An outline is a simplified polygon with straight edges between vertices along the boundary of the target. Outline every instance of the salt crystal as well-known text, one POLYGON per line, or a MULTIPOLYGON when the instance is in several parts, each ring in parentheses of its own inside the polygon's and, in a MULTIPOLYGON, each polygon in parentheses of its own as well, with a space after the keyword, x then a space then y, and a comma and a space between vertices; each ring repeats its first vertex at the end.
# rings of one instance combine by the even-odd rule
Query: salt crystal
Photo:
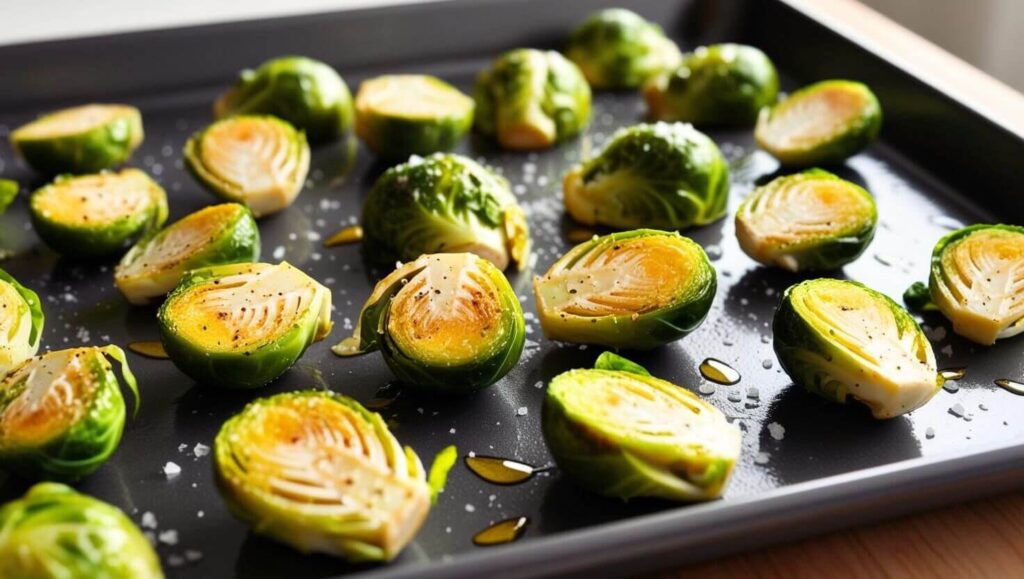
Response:
POLYGON ((766 359, 762 361, 762 367, 765 369, 771 369, 773 366, 773 361, 770 359, 766 359))
POLYGON ((173 479, 180 475, 182 470, 180 466, 173 462, 169 461, 163 466, 163 472, 167 478, 169 480, 173 479))
POLYGON ((698 387, 698 391, 702 394, 709 395, 714 394, 715 390, 716 392, 715 384, 705 383, 698 387))
POLYGON ((190 562, 194 562, 198 561, 203 558, 203 553, 200 551, 191 549, 185 551, 185 558, 190 562))
POLYGON ((762 452, 758 452, 754 459, 754 463, 758 465, 763 465, 768 463, 770 458, 768 453, 762 452))
POLYGON ((544 385, 544 382, 542 381, 537 381, 534 385, 534 387, 538 389, 542 389, 544 385))
POLYGON ((171 529, 159 533, 158 538, 160 542, 169 545, 176 545, 179 539, 177 530, 171 529))
POLYGON ((201 443, 197 443, 193 450, 194 455, 198 458, 208 455, 210 451, 210 447, 206 445, 201 443))
POLYGON ((776 440, 783 440, 785 435, 785 428, 780 424, 776 422, 773 422, 768 424, 769 433, 772 438, 776 440))
POLYGON ((960 417, 964 417, 965 413, 964 407, 959 403, 949 408, 949 412, 955 416, 960 417))
POLYGON ((927 439, 931 439, 935 437, 935 431, 933 427, 928 427, 925 432, 925 436, 927 439))
POLYGON ((755 387, 750 387, 747 391, 747 397, 753 400, 759 400, 759 390, 755 387))
POLYGON ((517 409, 516 414, 519 416, 526 416, 528 413, 528 409, 526 406, 522 406, 517 409))
POLYGON ((475 511, 475 506, 467 503, 465 506, 465 509, 466 511, 471 513, 475 511))
POLYGON ((277 246, 272 253, 272 258, 276 260, 280 260, 284 258, 285 252, 285 248, 282 246, 277 246))
POLYGON ((153 529, 157 528, 158 524, 157 520, 155 516, 152 512, 146 511, 148 512, 144 512, 141 521, 141 527, 153 529))

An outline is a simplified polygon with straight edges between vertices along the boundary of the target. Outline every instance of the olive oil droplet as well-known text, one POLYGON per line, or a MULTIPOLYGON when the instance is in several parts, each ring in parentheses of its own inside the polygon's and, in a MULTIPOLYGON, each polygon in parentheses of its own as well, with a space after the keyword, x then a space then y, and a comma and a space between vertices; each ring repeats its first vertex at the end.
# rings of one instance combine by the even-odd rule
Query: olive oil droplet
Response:
POLYGON ((966 368, 960 367, 962 368, 953 368, 943 369, 939 371, 940 376, 945 380, 949 380, 954 381, 963 379, 966 374, 966 368))
POLYGON ((1002 378, 994 381, 995 384, 1008 391, 1014 394, 1024 396, 1024 383, 1013 380, 1002 378))
POLYGON ((514 517, 494 524, 479 532, 473 538, 474 545, 483 546, 489 546, 509 543, 514 541, 522 536, 530 520, 526 517, 514 517))
POLYGON ((169 359, 168 355, 160 341, 138 341, 129 343, 127 347, 131 351, 143 356, 154 359, 169 359))
POLYGON ((531 478, 537 469, 527 464, 497 457, 481 456, 466 456, 464 461, 468 469, 484 480, 495 484, 508 485, 519 484, 531 478))
POLYGON ((355 243, 361 241, 363 237, 363 229, 358 225, 344 228, 327 238, 324 242, 324 247, 333 247, 339 245, 355 243))
POLYGON ((710 381, 723 385, 732 385, 738 383, 741 378, 739 372, 734 369, 723 361, 713 358, 707 358, 699 365, 699 371, 704 378, 710 381))

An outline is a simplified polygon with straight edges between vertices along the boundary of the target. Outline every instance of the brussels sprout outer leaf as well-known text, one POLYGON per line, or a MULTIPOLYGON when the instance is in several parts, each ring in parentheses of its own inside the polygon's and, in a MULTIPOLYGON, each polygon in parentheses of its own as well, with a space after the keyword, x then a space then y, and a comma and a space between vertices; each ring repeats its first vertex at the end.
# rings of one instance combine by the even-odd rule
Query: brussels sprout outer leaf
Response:
POLYGON ((39 483, 30 488, 23 497, 5 504, 0 510, 0 577, 47 578, 52 577, 126 579, 163 579, 158 558, 151 545, 130 519, 117 508, 58 483, 39 483))
POLYGON ((11 132, 11 142, 17 152, 36 170, 49 175, 66 173, 81 174, 97 172, 124 162, 143 141, 143 130, 141 114, 136 108, 123 105, 102 105, 94 104, 62 110, 44 116, 11 132))
POLYGON ((439 495, 444 492, 449 472, 454 466, 458 459, 458 451, 456 445, 449 445, 436 455, 431 465, 427 479, 431 490, 431 504, 436 504, 439 495))
POLYGON ((921 312, 932 311, 938 311, 938 307, 932 300, 928 284, 923 282, 915 282, 907 288, 903 295, 903 299, 908 308, 912 310, 921 312))
POLYGON ((0 268, 0 284, 9 285, 21 303, 6 303, 4 310, 6 314, 0 321, 0 329, 4 330, 5 340, 0 341, 0 376, 3 376, 37 353, 44 324, 44 315, 38 295, 33 291, 22 285, 5 271, 0 268), (28 327, 22 327, 23 323, 28 327))
POLYGON ((17 196, 20 187, 16 181, 5 179, 0 179, 0 215, 2 215, 17 196))
POLYGON ((614 353, 605 351, 596 359, 594 369, 628 372, 646 376, 650 376, 650 373, 642 366, 614 353))
POLYGON ((612 8, 597 12, 589 17, 570 37, 566 54, 581 70, 591 87, 598 89, 625 89, 636 88, 653 75, 675 68, 680 63, 681 55, 676 44, 666 37, 661 27, 644 19, 632 11, 620 8, 612 8))

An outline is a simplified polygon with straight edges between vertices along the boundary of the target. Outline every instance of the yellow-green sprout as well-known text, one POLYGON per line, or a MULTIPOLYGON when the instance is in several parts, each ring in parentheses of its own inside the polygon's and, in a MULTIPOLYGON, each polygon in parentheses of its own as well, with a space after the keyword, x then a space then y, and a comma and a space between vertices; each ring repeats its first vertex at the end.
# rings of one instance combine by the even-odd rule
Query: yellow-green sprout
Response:
POLYGON ((0 270, 0 377, 4 376, 37 353, 44 323, 44 316, 38 294, 22 285, 5 271, 0 270))
POLYGON ((666 37, 661 27, 624 8, 610 8, 592 14, 570 37, 565 55, 578 66, 591 86, 596 89, 626 89, 637 88, 647 79, 659 73, 673 69, 679 64, 681 56, 678 48, 674 42, 666 37))
POLYGON ((37 171, 51 175, 66 173, 80 174, 97 172, 117 165, 127 160, 144 139, 142 120, 139 110, 131 106, 115 104, 89 104, 49 113, 13 131, 10 136, 14 149, 37 171))

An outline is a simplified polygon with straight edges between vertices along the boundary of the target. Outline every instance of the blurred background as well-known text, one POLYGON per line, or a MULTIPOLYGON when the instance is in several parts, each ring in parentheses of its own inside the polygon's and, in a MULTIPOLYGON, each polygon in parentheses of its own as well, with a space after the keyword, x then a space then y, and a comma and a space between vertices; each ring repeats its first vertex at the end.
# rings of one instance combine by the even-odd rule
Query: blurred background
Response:
MULTIPOLYGON (((136 30, 303 13, 311 13, 348 7, 417 2, 425 0, 174 0, 0 0, 3 27, 0 31, 0 45, 62 37, 91 35, 129 30, 136 30)), ((1020 57, 1020 31, 1024 29, 1024 0, 860 0, 935 43, 1019 90, 1024 91, 1024 61, 1020 57)))

